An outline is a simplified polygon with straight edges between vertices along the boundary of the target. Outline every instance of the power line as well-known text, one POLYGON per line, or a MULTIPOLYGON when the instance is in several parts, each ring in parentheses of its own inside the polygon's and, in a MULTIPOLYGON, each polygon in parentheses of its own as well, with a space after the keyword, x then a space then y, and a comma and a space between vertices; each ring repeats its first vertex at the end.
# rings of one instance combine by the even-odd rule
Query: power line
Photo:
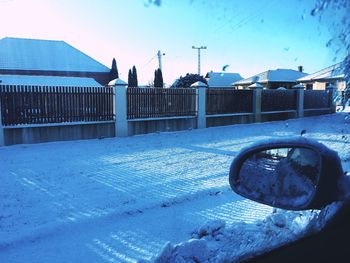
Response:
MULTIPOLYGON (((275 1, 271 1, 267 4, 265 4, 259 8, 254 10, 245 17, 232 26, 231 27, 231 32, 235 31, 240 28, 259 17, 262 13, 264 10, 273 5, 274 5, 276 0, 275 1)), ((231 19, 218 28, 216 31, 219 30, 221 31, 225 26, 232 23, 234 19, 235 18, 231 18, 231 19)))
POLYGON ((159 49, 158 51, 148 62, 144 64, 143 68, 144 68, 150 64, 157 56, 158 58, 158 64, 160 69, 162 70, 162 64, 161 57, 165 55, 164 51, 163 54, 159 49))
POLYGON ((157 54, 155 55, 145 64, 144 64, 143 68, 144 68, 150 64, 157 56, 157 54))

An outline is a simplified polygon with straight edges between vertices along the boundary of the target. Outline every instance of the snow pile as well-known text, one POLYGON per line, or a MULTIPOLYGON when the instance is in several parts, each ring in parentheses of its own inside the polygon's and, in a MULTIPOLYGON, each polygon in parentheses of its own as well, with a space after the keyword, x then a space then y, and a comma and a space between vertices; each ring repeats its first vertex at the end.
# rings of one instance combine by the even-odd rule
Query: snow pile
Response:
POLYGON ((254 223, 249 224, 242 222, 230 226, 226 226, 225 221, 219 220, 211 221, 194 231, 190 240, 174 245, 168 242, 157 256, 149 260, 140 260, 139 263, 175 263, 179 262, 194 263, 238 262, 271 250, 275 248, 296 240, 301 237, 308 234, 312 231, 307 225, 318 217, 318 211, 308 211, 300 212, 279 210, 275 210, 272 214, 263 220, 259 220, 254 223))

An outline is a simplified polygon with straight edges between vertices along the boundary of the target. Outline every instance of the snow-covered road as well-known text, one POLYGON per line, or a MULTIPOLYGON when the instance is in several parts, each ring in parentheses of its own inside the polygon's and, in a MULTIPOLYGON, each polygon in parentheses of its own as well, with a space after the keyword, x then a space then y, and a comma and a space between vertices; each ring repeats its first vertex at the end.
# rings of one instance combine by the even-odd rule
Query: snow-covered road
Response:
POLYGON ((262 139, 299 135, 302 129, 307 131, 305 136, 318 140, 339 152, 345 169, 350 169, 350 121, 345 119, 345 113, 295 120, 258 124, 239 125, 188 131, 96 140, 51 143, 32 145, 18 145, 0 148, 0 262, 74 262, 134 262, 142 258, 148 258, 158 252, 168 240, 174 243, 189 239, 195 229, 209 220, 220 219, 230 224, 242 221, 249 223, 265 217, 271 213, 271 208, 244 199, 232 193, 228 183, 228 169, 236 153, 243 147, 252 142, 262 139))

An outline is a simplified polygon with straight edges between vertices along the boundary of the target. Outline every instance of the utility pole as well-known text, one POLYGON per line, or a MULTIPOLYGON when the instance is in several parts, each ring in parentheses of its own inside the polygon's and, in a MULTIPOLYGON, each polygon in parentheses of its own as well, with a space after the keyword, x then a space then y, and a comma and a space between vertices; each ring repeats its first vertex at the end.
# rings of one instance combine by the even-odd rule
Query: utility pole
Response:
POLYGON ((198 47, 192 46, 192 49, 197 49, 198 51, 198 75, 201 75, 201 63, 200 58, 201 54, 200 56, 201 52, 200 54, 201 49, 207 49, 207 47, 205 46, 198 47))
POLYGON ((164 54, 166 53, 162 53, 159 49, 157 55, 158 56, 159 68, 162 72, 162 61, 161 60, 162 56, 166 55, 164 54))

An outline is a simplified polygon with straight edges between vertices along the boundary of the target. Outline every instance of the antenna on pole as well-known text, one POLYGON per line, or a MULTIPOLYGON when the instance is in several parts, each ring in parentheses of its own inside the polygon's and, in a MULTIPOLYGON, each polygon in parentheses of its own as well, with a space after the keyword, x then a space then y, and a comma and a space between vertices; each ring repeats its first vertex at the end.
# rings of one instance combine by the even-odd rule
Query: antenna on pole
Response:
POLYGON ((205 46, 198 47, 192 46, 192 49, 197 49, 198 51, 198 75, 201 75, 201 59, 200 61, 201 55, 201 49, 207 49, 207 47, 205 46))
POLYGON ((158 58, 159 68, 162 72, 162 61, 161 60, 162 56, 166 55, 164 54, 166 53, 162 53, 159 49, 157 53, 158 58))

